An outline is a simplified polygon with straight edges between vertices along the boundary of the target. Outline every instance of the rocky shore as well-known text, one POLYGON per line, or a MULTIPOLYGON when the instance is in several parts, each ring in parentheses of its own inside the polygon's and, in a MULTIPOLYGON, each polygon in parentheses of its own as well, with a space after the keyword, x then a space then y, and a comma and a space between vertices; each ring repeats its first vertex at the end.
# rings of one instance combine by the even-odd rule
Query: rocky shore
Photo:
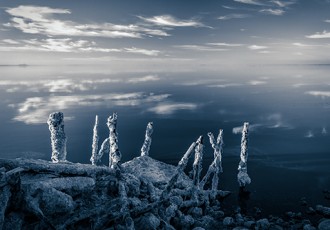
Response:
POLYGON ((0 228, 13 230, 18 229, 193 229, 197 230, 206 229, 301 229, 305 230, 318 229, 330 229, 330 208, 319 205, 312 207, 306 206, 306 212, 287 212, 280 217, 272 216, 264 217, 257 211, 252 215, 242 213, 239 207, 234 211, 229 213, 223 212, 221 202, 231 193, 227 191, 217 191, 216 195, 207 190, 199 190, 193 185, 193 181, 183 173, 177 174, 177 167, 155 160, 148 156, 141 156, 121 165, 120 171, 103 166, 98 166, 73 163, 54 163, 42 160, 23 159, 5 160, 0 160, 1 179, 0 184, 0 228))

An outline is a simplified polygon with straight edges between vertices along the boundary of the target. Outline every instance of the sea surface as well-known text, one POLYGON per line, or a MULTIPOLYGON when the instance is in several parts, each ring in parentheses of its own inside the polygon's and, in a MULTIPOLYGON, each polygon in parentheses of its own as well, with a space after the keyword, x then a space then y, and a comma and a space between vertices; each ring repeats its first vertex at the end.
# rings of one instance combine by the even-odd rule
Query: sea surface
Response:
MULTIPOLYGON (((68 139, 67 146, 68 160, 73 162, 88 163, 91 155, 92 131, 95 119, 95 115, 99 115, 99 134, 101 143, 108 135, 107 117, 114 112, 118 113, 119 147, 123 156, 122 160, 126 161, 139 156, 147 123, 153 120, 154 130, 150 156, 168 163, 176 164, 189 146, 201 135, 205 136, 204 167, 205 171, 214 156, 206 134, 212 132, 217 135, 220 128, 224 130, 223 174, 220 179, 220 189, 233 191, 229 204, 233 206, 238 205, 238 192, 236 175, 240 152, 241 128, 244 122, 250 122, 248 171, 253 182, 246 188, 252 193, 246 202, 249 210, 258 207, 265 213, 279 213, 300 208, 301 199, 305 199, 311 207, 319 203, 330 206, 330 201, 324 198, 322 191, 326 189, 330 190, 330 65, 269 65, 223 68, 219 71, 188 71, 176 72, 170 69, 166 72, 133 72, 128 70, 116 72, 104 66, 0 66, 0 158, 15 158, 20 157, 50 159, 51 153, 49 129, 46 123, 49 113, 61 110, 65 116, 65 129, 68 139)), ((107 165, 108 156, 104 156, 103 164, 107 165)))

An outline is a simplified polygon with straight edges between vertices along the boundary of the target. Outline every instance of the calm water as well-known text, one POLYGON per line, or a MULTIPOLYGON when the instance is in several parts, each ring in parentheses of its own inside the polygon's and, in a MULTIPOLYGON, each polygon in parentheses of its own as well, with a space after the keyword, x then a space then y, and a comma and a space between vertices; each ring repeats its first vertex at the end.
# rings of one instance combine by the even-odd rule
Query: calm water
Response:
MULTIPOLYGON (((297 205, 301 197, 306 196, 311 205, 319 202, 330 204, 322 196, 322 189, 330 189, 330 118, 330 65, 311 66, 254 66, 224 70, 217 72, 177 72, 115 73, 103 66, 95 67, 0 67, 0 109, 0 157, 5 158, 24 157, 50 159, 51 152, 48 128, 46 122, 49 113, 56 111, 64 112, 66 119, 65 128, 68 138, 68 160, 75 162, 89 163, 91 151, 92 131, 95 115, 99 114, 100 124, 100 136, 102 140, 107 137, 106 119, 113 111, 118 113, 119 144, 124 162, 138 156, 144 137, 145 128, 148 121, 154 121, 154 129, 151 156, 166 162, 176 164, 190 144, 200 135, 206 135, 210 131, 217 133, 219 128, 224 128, 224 170, 221 187, 235 192, 231 199, 235 200, 236 186, 236 171, 239 158, 240 137, 239 128, 245 120, 250 122, 250 153, 249 169, 253 182, 249 188, 252 192, 250 204, 260 206, 265 210, 282 211, 297 205)), ((214 153, 206 141, 205 166, 206 169, 214 153)), ((107 156, 102 163, 107 164, 107 156)))

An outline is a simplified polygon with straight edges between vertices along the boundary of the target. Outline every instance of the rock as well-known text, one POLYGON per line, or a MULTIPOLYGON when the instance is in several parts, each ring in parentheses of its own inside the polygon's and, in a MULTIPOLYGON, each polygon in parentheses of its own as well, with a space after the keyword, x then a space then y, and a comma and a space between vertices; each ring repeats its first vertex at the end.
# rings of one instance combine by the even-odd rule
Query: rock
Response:
POLYGON ((20 213, 12 213, 14 212, 7 214, 6 220, 3 227, 3 230, 20 230, 22 229, 23 221, 23 215, 20 213))
POLYGON ((296 214, 290 211, 288 212, 286 212, 286 216, 288 216, 290 218, 294 218, 295 215, 296 214))
POLYGON ((189 214, 194 218, 198 218, 203 216, 203 210, 201 208, 197 207, 193 207, 188 210, 188 214, 189 214))
POLYGON ((160 221, 155 215, 151 213, 148 213, 143 216, 139 218, 139 219, 135 224, 136 229, 147 230, 152 230, 157 229, 160 225, 161 222, 160 221))
POLYGON ((330 209, 329 207, 325 207, 321 205, 317 205, 316 207, 316 211, 322 215, 328 217, 330 217, 330 209))
POLYGON ((93 178, 87 177, 66 177, 62 178, 56 178, 37 182, 32 185, 33 186, 43 189, 44 188, 53 188, 60 191, 65 193, 71 196, 75 196, 82 193, 86 193, 90 192, 94 189, 95 185, 95 181, 93 178))
POLYGON ((225 215, 226 214, 222 211, 221 210, 217 211, 211 210, 210 212, 209 210, 209 215, 218 220, 222 219, 225 215))
POLYGON ((225 217, 223 220, 223 225, 227 227, 234 225, 234 219, 231 217, 225 217))
POLYGON ((309 207, 306 212, 308 215, 314 215, 316 213, 315 209, 314 209, 311 207, 309 207))
POLYGON ((194 218, 190 215, 186 215, 185 217, 184 215, 182 222, 182 226, 189 226, 189 227, 193 225, 195 222, 194 218))
POLYGON ((196 227, 191 230, 206 230, 204 228, 200 227, 196 227))
MULTIPOLYGON (((162 162, 154 159, 148 156, 143 156, 141 157, 137 157, 132 160, 128 162, 123 163, 122 166, 125 172, 135 175, 138 178, 142 178, 147 181, 152 183, 156 186, 160 184, 166 184, 172 177, 176 171, 176 167, 162 162)), ((183 175, 185 187, 192 181, 185 175, 183 175)))
POLYGON ((284 224, 284 220, 282 218, 278 218, 275 222, 276 224, 282 226, 284 224))
POLYGON ((263 218, 265 219, 261 219, 256 222, 256 229, 259 230, 265 230, 269 229, 270 225, 269 221, 267 220, 269 219, 263 218))
POLYGON ((207 216, 203 216, 199 221, 194 224, 197 226, 202 227, 206 229, 216 229, 218 227, 215 220, 211 217, 206 215, 207 216))
POLYGON ((244 220, 243 216, 239 213, 235 215, 235 218, 237 225, 243 225, 244 224, 244 220))
POLYGON ((323 220, 319 223, 318 228, 320 230, 330 230, 330 219, 325 219, 323 220))
POLYGON ((177 209, 178 211, 178 206, 174 204, 172 204, 168 207, 167 207, 165 212, 166 216, 169 220, 175 216, 177 209))
POLYGON ((317 229, 310 224, 307 224, 303 226, 303 230, 315 230, 317 229))
POLYGON ((10 187, 7 185, 1 188, 0 189, 0 229, 2 229, 2 227, 5 221, 5 214, 7 206, 11 196, 10 187))
POLYGON ((274 225, 269 228, 272 230, 283 230, 284 228, 282 226, 278 225, 274 225))
POLYGON ((249 220, 251 221, 245 221, 243 225, 248 228, 251 229, 255 226, 256 222, 255 224, 255 221, 249 220))
POLYGON ((183 202, 183 198, 180 196, 172 196, 171 198, 170 196, 170 202, 173 204, 177 204, 175 205, 180 206, 182 203, 183 202))
POLYGON ((240 226, 233 228, 233 230, 250 230, 248 228, 240 226))
POLYGON ((70 213, 74 208, 74 202, 71 196, 68 195, 53 188, 45 187, 37 187, 33 184, 23 185, 22 188, 26 195, 25 200, 28 206, 28 211, 30 208, 33 214, 38 213, 42 215, 51 215, 61 213, 70 213))
POLYGON ((140 188, 141 182, 137 177, 132 174, 123 174, 123 177, 126 185, 128 189, 127 194, 127 195, 131 197, 134 196, 139 196, 140 194, 140 188))

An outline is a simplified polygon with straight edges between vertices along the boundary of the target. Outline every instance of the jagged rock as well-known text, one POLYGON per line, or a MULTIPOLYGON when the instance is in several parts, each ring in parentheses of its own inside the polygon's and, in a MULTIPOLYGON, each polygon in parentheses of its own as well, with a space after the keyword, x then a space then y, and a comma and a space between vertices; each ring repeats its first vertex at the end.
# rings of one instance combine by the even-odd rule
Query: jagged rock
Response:
POLYGON ((23 221, 23 214, 19 213, 16 213, 12 212, 7 215, 5 222, 2 229, 5 230, 20 230, 22 229, 23 221))
MULTIPOLYGON (((125 172, 135 175, 137 178, 141 178, 153 184, 157 187, 160 185, 166 185, 168 181, 172 178, 176 171, 176 167, 162 162, 154 159, 148 156, 144 156, 140 157, 137 157, 128 162, 122 163, 122 167, 125 172)), ((188 186, 192 183, 188 176, 182 175, 181 180, 179 176, 179 181, 183 181, 186 188, 188 186)))
POLYGON ((139 229, 144 230, 152 230, 157 229, 160 225, 161 222, 160 221, 155 215, 151 213, 148 213, 141 217, 135 222, 135 226, 137 230, 139 229))
POLYGON ((205 230, 205 228, 200 227, 196 227, 191 230, 205 230))
POLYGON ((60 213, 69 213, 73 211, 74 207, 74 202, 71 196, 68 195, 53 188, 42 188, 38 187, 38 188, 32 186, 28 188, 24 189, 24 191, 26 191, 28 199, 27 200, 31 202, 42 211, 43 214, 47 216, 60 213))
POLYGON ((1 188, 0 189, 0 229, 2 229, 2 227, 5 221, 5 212, 9 201, 11 196, 10 188, 8 185, 1 188))
POLYGON ((0 166, 2 166, 9 170, 19 167, 35 173, 41 174, 45 173, 52 174, 55 176, 86 176, 94 178, 100 175, 115 175, 115 171, 108 167, 92 166, 94 165, 75 163, 53 163, 48 161, 37 159, 39 160, 32 159, 28 159, 19 158, 15 159, 0 159, 0 166))
POLYGON ((133 196, 139 196, 140 192, 140 188, 141 182, 137 177, 132 174, 130 174, 124 173, 126 174, 122 174, 124 181, 125 181, 128 188, 127 195, 132 197, 133 196))
POLYGON ((329 207, 325 207, 321 205, 317 205, 316 207, 316 211, 322 215, 328 217, 330 217, 330 209, 329 207))
POLYGON ((234 219, 231 217, 225 217, 223 220, 223 225, 227 227, 234 225, 234 219))
POLYGON ((256 222, 256 229, 259 230, 265 230, 269 229, 270 225, 269 221, 267 220, 269 219, 263 218, 265 219, 261 219, 256 222))
POLYGON ((330 230, 330 219, 325 219, 323 220, 319 223, 318 228, 320 230, 330 230))
POLYGON ((44 187, 54 188, 55 189, 63 192, 70 195, 70 196, 74 196, 82 193, 86 193, 90 192, 94 189, 95 185, 95 181, 93 178, 87 177, 67 177, 63 178, 57 178, 51 179, 44 181, 39 181, 35 183, 33 183, 33 186, 41 188, 44 187))

